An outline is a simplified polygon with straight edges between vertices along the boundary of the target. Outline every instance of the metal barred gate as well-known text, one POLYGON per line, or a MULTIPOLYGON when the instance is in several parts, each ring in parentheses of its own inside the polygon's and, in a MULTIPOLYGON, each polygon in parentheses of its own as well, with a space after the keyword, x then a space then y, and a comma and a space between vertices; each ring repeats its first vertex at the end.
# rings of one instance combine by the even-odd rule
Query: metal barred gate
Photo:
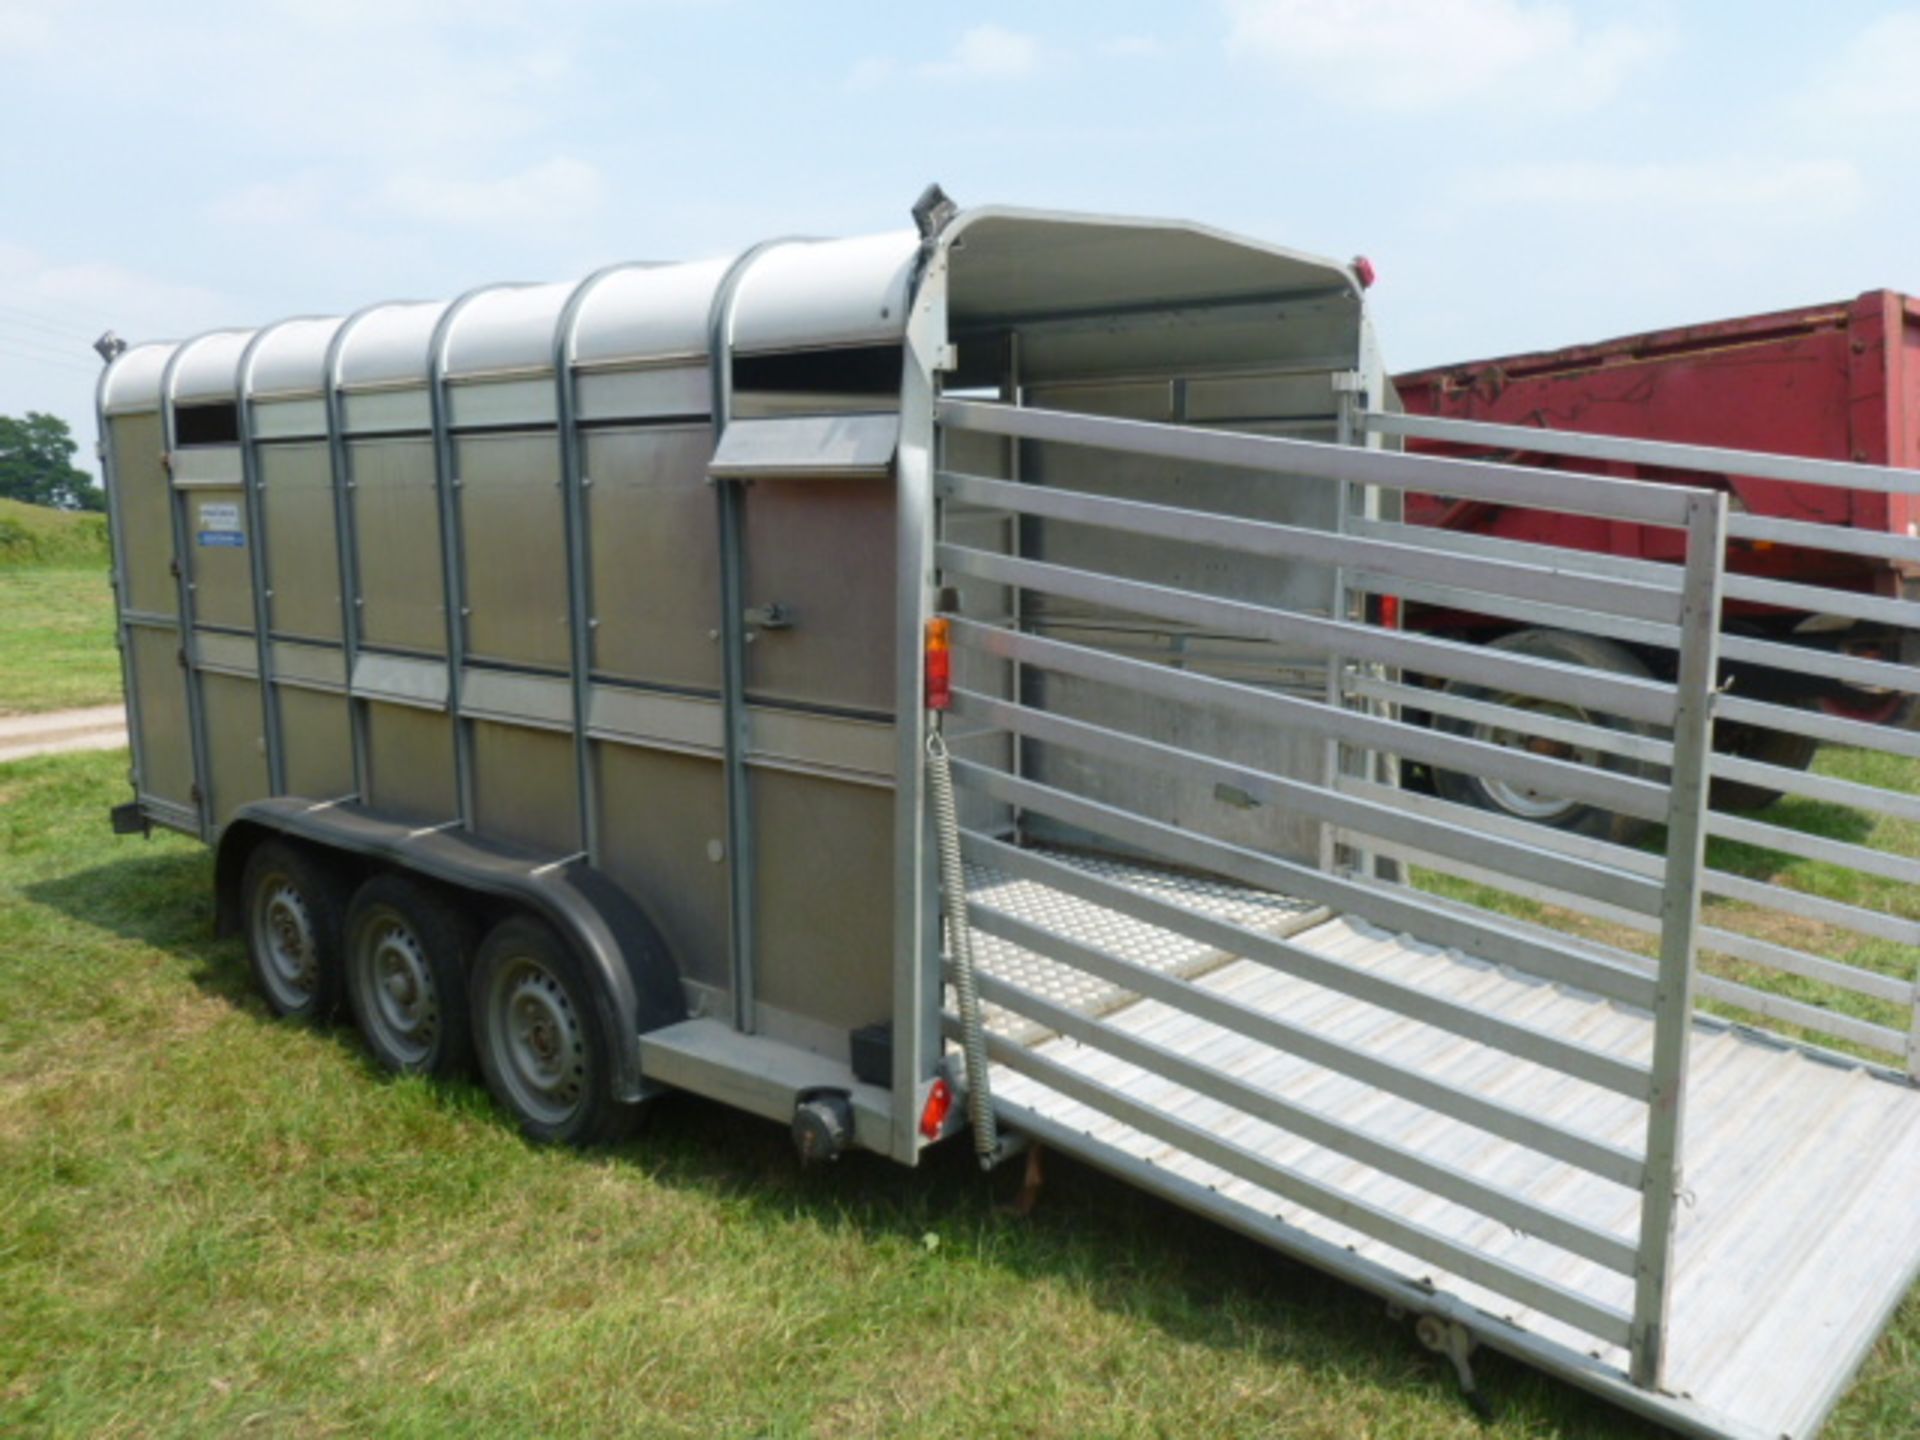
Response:
MULTIPOLYGON (((1703 1435, 1809 1434, 1920 1262, 1920 1225, 1907 1198, 1920 1177, 1920 1096, 1896 1077, 1695 1012, 1699 998, 1900 1054, 1912 1019, 1913 982, 1701 924, 1702 892, 1751 898, 1769 888, 1705 866, 1709 833, 1831 859, 1833 844, 1709 809, 1714 716, 1755 705, 1720 693, 1725 573, 1727 502, 1717 491, 949 398, 937 412, 942 431, 1011 441, 1000 475, 943 467, 937 562, 958 664, 950 722, 997 1113, 1007 1123, 1435 1316, 1463 1367, 1469 1334, 1703 1435), (1642 564, 1410 530, 1374 500, 1411 489, 1667 528, 1683 538, 1684 564, 1642 564), (1376 597, 1428 598, 1594 636, 1651 638, 1674 655, 1665 674, 1624 674, 1382 627, 1376 597), (1390 784, 1395 761, 1421 762, 1585 800, 1653 839, 1636 846, 1499 818, 1390 784), (1251 485, 1342 490, 1333 531, 1176 504, 1196 467, 1237 469, 1251 485), (1703 945, 1902 1005, 1902 1029, 1701 969, 1703 945), (1269 564, 1335 567, 1331 612, 1263 602, 1245 576, 1269 564), (1100 456, 1162 466, 1159 486, 1102 486, 1100 456), (1609 770, 1569 756, 1568 736, 1617 757, 1609 770), (1449 705, 1456 720, 1500 720, 1497 733, 1432 722, 1449 705), (1081 454, 1073 468, 1044 463, 1062 447, 1081 454)), ((1802 909, 1911 944, 1913 922, 1809 897, 1802 909)), ((1846 784, 1725 759, 1720 772, 1829 798, 1846 784)))

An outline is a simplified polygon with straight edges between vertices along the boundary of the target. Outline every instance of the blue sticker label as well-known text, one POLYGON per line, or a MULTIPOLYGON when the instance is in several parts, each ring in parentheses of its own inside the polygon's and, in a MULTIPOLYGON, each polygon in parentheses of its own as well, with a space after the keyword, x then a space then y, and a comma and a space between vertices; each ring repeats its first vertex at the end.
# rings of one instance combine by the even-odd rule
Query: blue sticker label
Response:
POLYGON ((221 501, 202 501, 198 507, 197 518, 198 544, 202 547, 243 548, 245 544, 244 532, 241 528, 240 507, 237 502, 221 501))

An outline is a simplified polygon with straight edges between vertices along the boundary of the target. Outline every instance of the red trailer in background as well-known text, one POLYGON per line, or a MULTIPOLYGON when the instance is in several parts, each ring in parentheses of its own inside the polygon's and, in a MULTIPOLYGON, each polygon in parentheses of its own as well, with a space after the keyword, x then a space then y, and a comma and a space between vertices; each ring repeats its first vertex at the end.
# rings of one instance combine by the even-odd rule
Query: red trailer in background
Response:
MULTIPOLYGON (((1920 299, 1877 290, 1845 302, 1665 330, 1553 351, 1441 366, 1395 377, 1408 414, 1626 438, 1756 450, 1819 459, 1920 468, 1920 299)), ((1407 447, 1432 453, 1509 456, 1527 463, 1726 488, 1735 512, 1904 538, 1920 535, 1920 504, 1909 496, 1633 463, 1567 459, 1514 446, 1501 452, 1414 438, 1407 447)), ((1427 495, 1407 497, 1406 521, 1507 540, 1540 542, 1641 561, 1678 562, 1682 537, 1656 529, 1427 495)), ((1440 607, 1408 605, 1401 620, 1409 627, 1620 672, 1659 673, 1671 657, 1657 648, 1564 633, 1440 607)), ((1915 597, 1920 573, 1895 560, 1738 538, 1730 547, 1729 571, 1743 576, 1829 586, 1888 597, 1915 597)), ((1899 653, 1891 632, 1869 623, 1730 595, 1723 610, 1728 631, 1881 660, 1920 661, 1899 653)), ((1883 724, 1906 719, 1906 696, 1730 663, 1727 678, 1738 692, 1883 724)), ((1441 773, 1434 782, 1447 797, 1574 829, 1595 829, 1593 812, 1551 796, 1502 791, 1471 777, 1441 773)), ((1810 739, 1722 724, 1719 748, 1767 763, 1805 768, 1816 748, 1810 739)), ((1736 807, 1766 803, 1771 793, 1730 786, 1715 801, 1736 807)))

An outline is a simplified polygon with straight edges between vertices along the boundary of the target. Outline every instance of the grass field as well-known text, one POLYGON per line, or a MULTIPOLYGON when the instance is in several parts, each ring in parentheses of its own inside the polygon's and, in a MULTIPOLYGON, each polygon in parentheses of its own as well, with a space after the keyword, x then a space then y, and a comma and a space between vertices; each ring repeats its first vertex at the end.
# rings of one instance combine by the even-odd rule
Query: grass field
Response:
MULTIPOLYGON (((646 1134, 616 1152, 586 1155, 527 1147, 475 1086, 389 1080, 368 1063, 350 1031, 315 1032, 273 1022, 250 992, 238 943, 210 939, 209 856, 180 837, 114 838, 104 816, 126 793, 124 752, 0 765, 0 1435, 164 1435, 198 1433, 731 1436, 1286 1437, 1290 1440, 1624 1440, 1663 1433, 1498 1356, 1479 1366, 1501 1418, 1485 1428, 1459 1402, 1448 1370, 1366 1296, 1058 1158, 1037 1211, 1024 1221, 1000 1212, 1015 1176, 981 1177, 957 1146, 912 1173, 868 1156, 802 1175, 782 1129, 688 1098, 664 1103, 646 1134)), ((83 704, 85 674, 115 679, 104 580, 99 570, 0 570, 2 705, 83 704)), ((1910 1298, 1826 1432, 1840 1440, 1920 1435, 1920 1301, 1910 1298)), ((1719 862, 1825 893, 1859 877, 1730 851, 1719 862)), ((1844 893, 1844 898, 1920 913, 1904 893, 1844 893)), ((1920 834, 1889 830, 1874 842, 1920 854, 1920 834)), ((1837 751, 1821 767, 1845 776, 1864 761, 1837 751)), ((1908 770, 1880 781, 1916 788, 1908 770)))
POLYGON ((59 511, 0 498, 0 715, 61 709, 120 700, 122 684, 114 631, 105 517, 59 511))
POLYGON ((106 516, 98 513, 65 511, 0 497, 0 569, 27 566, 107 566, 108 546, 106 516))
MULTIPOLYGON (((1920 920, 1920 893, 1898 880, 1714 837, 1706 847, 1709 867, 1752 881, 1911 920, 1920 920)), ((1701 906, 1703 924, 1907 980, 1920 973, 1920 949, 1772 908, 1709 894, 1701 906)), ((1448 897, 1648 956, 1657 954, 1656 923, 1640 929, 1430 871, 1415 871, 1414 883, 1448 897)), ((1797 796, 1785 796, 1752 817, 1767 823, 1897 856, 1920 857, 1920 823, 1797 796)), ((1904 1032, 1910 1020, 1905 1007, 1718 954, 1707 948, 1699 958, 1705 971, 1904 1032)), ((1815 755, 1812 772, 1848 783, 1908 794, 1920 793, 1920 764, 1880 752, 1825 746, 1815 755)), ((1762 1024, 1827 1047, 1886 1062, 1887 1057, 1823 1034, 1774 1023, 1717 1002, 1706 1006, 1737 1020, 1762 1024)), ((1642 850, 1663 855, 1666 833, 1658 828, 1640 840, 1642 850)))
MULTIPOLYGON (((1490 1357, 1481 1368, 1503 1418, 1484 1430, 1455 1399, 1450 1376, 1364 1296, 1080 1168, 1056 1161, 1038 1211, 1023 1222, 995 1210, 1013 1177, 981 1178, 957 1149, 913 1173, 861 1156, 823 1173, 797 1173, 782 1130, 691 1099, 667 1103, 643 1137, 611 1155, 537 1151, 522 1143, 476 1087, 389 1081, 370 1067, 350 1032, 315 1033, 272 1022, 249 991, 237 943, 209 939, 207 853, 185 840, 112 838, 104 809, 124 795, 124 755, 103 753, 0 766, 0 1434, 164 1434, 260 1427, 267 1433, 455 1433, 844 1437, 971 1433, 996 1436, 1631 1437, 1658 1432, 1521 1367, 1490 1357)), ((1850 1440, 1913 1434, 1920 1419, 1920 1305, 1910 1300, 1827 1433, 1850 1440)))
POLYGON ((0 714, 35 712, 107 703, 121 699, 122 679, 114 637, 112 597, 105 560, 87 567, 0 567, 0 714))
MULTIPOLYGON (((237 944, 208 938, 208 856, 184 839, 119 840, 106 833, 105 806, 124 796, 124 756, 109 754, 29 761, 0 770, 0 1433, 356 1432, 858 1437, 906 1434, 1375 1437, 1631 1437, 1655 1432, 1517 1366, 1488 1360, 1485 1378, 1506 1417, 1485 1433, 1455 1398, 1450 1377, 1368 1298, 1083 1170, 1056 1163, 1039 1210, 1025 1222, 995 1212, 1012 1177, 984 1180, 957 1150, 912 1173, 860 1156, 823 1173, 797 1173, 781 1129, 690 1100, 664 1105, 648 1133, 617 1153, 593 1156, 529 1149, 474 1088, 389 1081, 373 1071, 349 1032, 315 1033, 272 1023, 248 989, 237 944)), ((1915 1395, 1910 1315, 1849 1401, 1841 1435, 1874 1436, 1915 1395)))

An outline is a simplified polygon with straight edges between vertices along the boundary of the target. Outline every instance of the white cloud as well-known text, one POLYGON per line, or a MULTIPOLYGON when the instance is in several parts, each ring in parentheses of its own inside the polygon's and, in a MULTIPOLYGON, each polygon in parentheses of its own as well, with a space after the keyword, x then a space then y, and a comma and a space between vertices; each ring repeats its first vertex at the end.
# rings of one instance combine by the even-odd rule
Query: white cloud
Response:
POLYGON ((1263 64, 1340 102, 1396 111, 1413 111, 1474 101, 1529 104, 1561 111, 1589 109, 1614 97, 1630 75, 1666 48, 1659 31, 1623 23, 1584 25, 1567 4, 1544 0, 1225 0, 1230 26, 1227 43, 1230 54, 1263 64))
POLYGON ((561 155, 511 174, 486 179, 421 172, 400 173, 390 178, 379 193, 383 206, 411 219, 444 224, 506 226, 528 225, 553 226, 577 222, 597 213, 605 197, 605 182, 597 167, 575 157, 561 155))
POLYGON ((329 186, 319 174, 309 172, 281 181, 261 181, 217 198, 208 209, 209 218, 217 224, 241 227, 288 227, 314 224, 327 217, 332 201, 329 186))
POLYGON ((1099 43, 1098 49, 1102 55, 1114 58, 1133 59, 1155 58, 1165 53, 1165 47, 1156 37, 1139 34, 1124 34, 1107 38, 1099 43))
POLYGON ((109 327, 129 340, 188 336, 231 321, 242 312, 229 297, 206 288, 174 281, 102 259, 83 259, 56 264, 32 248, 0 242, 0 413, 18 414, 34 409, 65 418, 82 447, 76 463, 92 466, 93 397, 100 367, 90 343, 109 327))
POLYGON ((1884 14, 1858 33, 1833 62, 1821 70, 1802 99, 1801 107, 1821 117, 1846 122, 1920 118, 1920 86, 1914 79, 1920 71, 1920 8, 1884 14))
MULTIPOLYGON (((238 128, 279 166, 325 161, 376 163, 517 141, 539 134, 568 96, 574 53, 589 19, 583 11, 517 0, 264 0, 223 14, 183 18, 179 9, 121 2, 47 9, 57 14, 59 51, 84 56, 90 83, 114 97, 117 110, 225 131, 238 128)), ((0 53, 4 44, 10 0, 0 0, 0 53)))
POLYGON ((1006 80, 1024 77, 1036 70, 1040 52, 1037 40, 1032 35, 989 24, 974 27, 964 32, 947 57, 920 67, 923 73, 933 78, 952 80, 1006 80))
POLYGON ((865 57, 856 63, 848 79, 848 87, 855 90, 870 90, 882 87, 894 80, 900 74, 900 66, 893 58, 884 56, 865 57))
POLYGON ((0 0, 0 54, 23 54, 48 48, 54 37, 54 25, 44 8, 7 0, 0 0))
POLYGON ((1772 162, 1734 159, 1708 162, 1577 162, 1516 165, 1467 175, 1458 190, 1466 202, 1567 207, 1593 211, 1596 217, 1610 214, 1637 225, 1685 212, 1695 224, 1699 212, 1743 212, 1763 216, 1771 225, 1818 218, 1823 224, 1857 209, 1868 194, 1864 178, 1852 161, 1835 159, 1772 162))
POLYGON ((208 288, 166 280, 119 264, 93 259, 54 264, 30 248, 0 244, 0 291, 10 306, 31 312, 71 332, 93 334, 110 325, 126 335, 186 334, 232 319, 236 312, 231 299, 208 288))
POLYGON ((938 82, 1002 82, 1023 79, 1039 71, 1043 50, 1035 36, 987 23, 964 31, 946 56, 909 65, 892 56, 878 55, 861 58, 849 73, 846 88, 858 92, 883 88, 902 80, 914 78, 938 82))

